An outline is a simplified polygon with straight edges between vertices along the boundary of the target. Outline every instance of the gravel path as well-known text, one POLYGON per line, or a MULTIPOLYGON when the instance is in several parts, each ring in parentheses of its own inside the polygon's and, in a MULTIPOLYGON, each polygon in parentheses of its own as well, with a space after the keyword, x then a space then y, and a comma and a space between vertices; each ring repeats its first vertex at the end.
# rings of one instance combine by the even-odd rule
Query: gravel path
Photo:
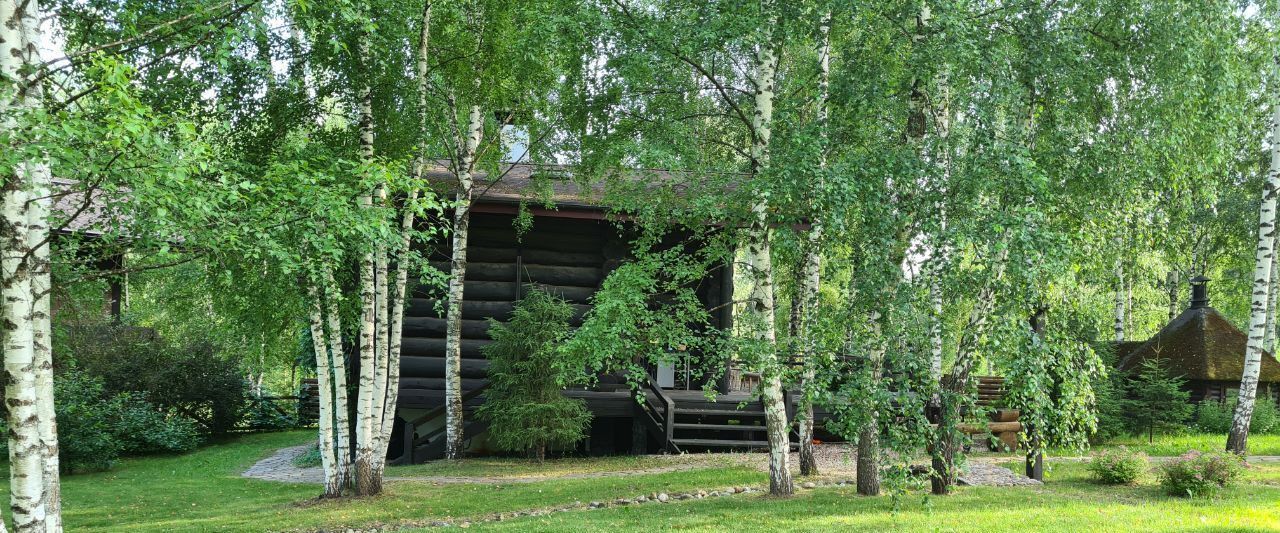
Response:
POLYGON ((281 482, 298 483, 323 483, 323 471, 321 467, 300 468, 293 463, 294 458, 306 452, 312 446, 306 445, 280 449, 273 455, 259 461, 242 473, 242 477, 281 482))

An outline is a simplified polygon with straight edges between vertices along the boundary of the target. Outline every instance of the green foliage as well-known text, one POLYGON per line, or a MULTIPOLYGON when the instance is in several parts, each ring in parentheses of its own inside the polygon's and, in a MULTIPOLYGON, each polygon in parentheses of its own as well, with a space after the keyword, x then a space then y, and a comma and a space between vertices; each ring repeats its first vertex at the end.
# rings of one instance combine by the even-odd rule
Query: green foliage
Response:
POLYGON ((1243 460, 1238 456, 1224 452, 1203 453, 1193 450, 1162 465, 1160 471, 1160 482, 1167 494, 1175 496, 1194 497, 1212 496, 1220 490, 1233 484, 1243 471, 1243 460))
POLYGON ((200 426, 202 432, 216 434, 228 432, 239 424, 245 400, 245 384, 236 361, 216 357, 210 345, 200 344, 183 346, 170 344, 147 329, 121 325, 86 328, 68 335, 68 352, 73 353, 78 366, 88 374, 99 377, 108 393, 141 393, 147 401, 169 412, 194 419, 200 426))
POLYGON ((322 459, 320 450, 318 444, 312 444, 302 453, 293 458, 292 462, 294 466, 301 468, 310 468, 322 466, 322 459))
POLYGON ((1102 360, 1104 367, 1112 370, 1094 376, 1092 387, 1095 395, 1097 429, 1090 437, 1091 444, 1098 444, 1129 433, 1132 427, 1127 417, 1125 394, 1127 379, 1127 375, 1115 369, 1116 365, 1114 351, 1110 343, 1104 343, 1095 348, 1102 360))
MULTIPOLYGON (((60 467, 66 472, 109 470, 122 456, 188 452, 195 449, 202 440, 195 421, 183 416, 165 412, 135 393, 113 393, 106 389, 101 378, 75 368, 64 368, 56 372, 54 381, 58 427, 60 467)), ((1 441, 0 450, 7 448, 7 441, 1 441)))
POLYGON ((489 372, 490 388, 486 393, 486 402, 477 412, 481 418, 490 422, 489 439, 498 449, 528 453, 539 460, 543 459, 548 448, 562 449, 573 445, 583 438, 592 417, 582 400, 565 398, 560 394, 564 388, 583 380, 581 369, 562 356, 561 344, 569 334, 569 322, 574 309, 561 299, 540 290, 532 290, 517 303, 511 320, 507 324, 491 320, 490 333, 494 342, 484 348, 490 363, 489 372))
MULTIPOLYGON (((1196 429, 1208 433, 1226 434, 1230 429, 1234 415, 1237 398, 1233 397, 1227 401, 1204 400, 1196 408, 1194 424, 1196 429)), ((1280 432, 1280 411, 1277 407, 1274 399, 1264 394, 1259 396, 1256 400, 1254 412, 1250 422, 1250 434, 1268 434, 1280 432)))
POLYGON ((1149 462, 1146 454, 1130 450, 1123 446, 1105 451, 1091 460, 1088 467, 1091 474, 1096 481, 1103 484, 1135 484, 1149 472, 1149 462))
POLYGON ((1153 440, 1156 432, 1184 429, 1195 407, 1188 402, 1190 393, 1183 388, 1186 381, 1179 376, 1173 376, 1159 359, 1152 358, 1143 361, 1129 382, 1128 397, 1125 403, 1134 432, 1147 432, 1149 442, 1153 440))

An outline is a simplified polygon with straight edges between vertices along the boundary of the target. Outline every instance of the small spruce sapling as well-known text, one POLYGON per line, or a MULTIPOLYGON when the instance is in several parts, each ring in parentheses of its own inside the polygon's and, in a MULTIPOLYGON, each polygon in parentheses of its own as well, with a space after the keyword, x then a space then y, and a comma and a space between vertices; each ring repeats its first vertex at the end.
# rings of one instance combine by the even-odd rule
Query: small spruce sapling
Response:
POLYGON ((573 308, 562 299, 534 289, 516 304, 512 319, 505 324, 492 320, 489 332, 494 342, 483 349, 490 362, 489 372, 490 387, 486 394, 486 403, 478 410, 478 416, 489 423, 490 442, 500 450, 526 453, 541 462, 545 458, 547 449, 572 446, 584 437, 591 415, 582 400, 565 398, 560 392, 566 387, 581 382, 584 377, 582 367, 567 360, 561 347, 569 335, 573 308))
POLYGON ((1153 442, 1156 430, 1173 429, 1185 425, 1192 414, 1193 406, 1189 402, 1189 392, 1184 389, 1185 380, 1178 376, 1173 376, 1158 358, 1144 360, 1129 384, 1130 394, 1127 402, 1134 429, 1148 433, 1149 442, 1153 442))

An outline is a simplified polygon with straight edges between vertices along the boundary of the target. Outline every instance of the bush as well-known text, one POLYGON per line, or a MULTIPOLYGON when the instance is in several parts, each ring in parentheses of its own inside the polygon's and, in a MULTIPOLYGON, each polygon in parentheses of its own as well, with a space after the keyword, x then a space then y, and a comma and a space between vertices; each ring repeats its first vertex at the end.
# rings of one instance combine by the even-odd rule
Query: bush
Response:
POLYGON ((113 402, 108 402, 101 380, 82 372, 70 370, 55 375, 55 412, 58 425, 58 439, 60 468, 65 472, 105 470, 111 468, 123 451, 123 445, 117 437, 113 402))
MULTIPOLYGON (((1225 402, 1210 400, 1203 401, 1197 407, 1195 425, 1197 430, 1208 433, 1225 434, 1230 430, 1237 400, 1233 398, 1225 402)), ((1250 434, 1266 434, 1280 431, 1280 410, 1273 399, 1265 395, 1257 398, 1253 415, 1250 424, 1250 434)))
MULTIPOLYGON (((197 426, 193 420, 163 412, 135 393, 112 394, 106 391, 101 379, 75 368, 67 368, 55 372, 55 411, 57 423, 60 466, 64 472, 107 470, 123 455, 139 455, 157 453, 178 453, 193 450, 201 441, 197 426)), ((0 454, 7 454, 7 440, 0 438, 0 454)), ((0 421, 0 429, 8 430, 0 421)))
POLYGON ((1203 453, 1193 450, 1164 464, 1161 468, 1160 481, 1162 486, 1168 494, 1178 496, 1198 497, 1211 496, 1220 489, 1231 485, 1243 470, 1242 460, 1237 456, 1223 452, 1203 453))
MULTIPOLYGON (((294 414, 287 414, 278 409, 278 405, 275 400, 260 399, 249 402, 251 403, 244 411, 242 427, 257 430, 278 430, 295 428, 299 426, 298 420, 294 414)), ((296 402, 289 402, 295 404, 287 406, 296 411, 296 402)))
POLYGON ((535 289, 517 303, 512 319, 506 324, 493 321, 489 332, 495 342, 485 347, 485 354, 491 362, 488 373, 491 386, 478 413, 481 418, 490 422, 490 441, 500 450, 525 452, 541 461, 549 447, 570 447, 583 438, 591 417, 582 400, 565 398, 561 393, 564 387, 582 378, 577 366, 564 363, 559 345, 569 334, 569 323, 573 310, 565 301, 535 289))
POLYGON ((1148 458, 1145 454, 1132 451, 1122 446, 1117 449, 1105 451, 1101 455, 1094 457, 1088 466, 1089 471, 1097 482, 1105 484, 1133 484, 1142 478, 1149 468, 1148 458))
POLYGON ((78 329, 68 333, 67 347, 81 369, 101 379, 107 393, 142 393, 148 402, 164 410, 172 416, 181 416, 196 420, 202 432, 218 434, 233 430, 240 421, 245 399, 245 383, 235 362, 217 357, 212 347, 206 344, 175 346, 166 343, 149 329, 126 326, 114 325, 78 329))
POLYGON ((292 461, 295 467, 304 468, 317 467, 322 465, 322 459, 318 444, 313 444, 304 452, 294 457, 292 461))
POLYGON ((181 416, 163 413, 137 393, 122 393, 112 400, 114 413, 117 418, 114 430, 122 446, 122 454, 135 455, 161 453, 180 453, 193 450, 201 443, 201 437, 197 425, 193 420, 181 416))

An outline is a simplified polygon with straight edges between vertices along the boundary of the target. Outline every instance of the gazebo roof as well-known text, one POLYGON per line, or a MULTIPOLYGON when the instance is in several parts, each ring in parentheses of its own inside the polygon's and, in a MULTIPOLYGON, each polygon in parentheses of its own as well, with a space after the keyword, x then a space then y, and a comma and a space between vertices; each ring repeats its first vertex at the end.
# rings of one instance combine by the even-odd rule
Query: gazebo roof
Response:
MULTIPOLYGON (((1237 382, 1242 378, 1244 358, 1248 337, 1228 321, 1214 308, 1205 305, 1201 307, 1192 306, 1170 322, 1154 336, 1128 354, 1123 355, 1118 366, 1123 370, 1130 370, 1139 366, 1147 358, 1160 358, 1171 372, 1188 380, 1229 381, 1237 382)), ((1280 364, 1272 354, 1263 351, 1260 382, 1280 382, 1280 364)))

